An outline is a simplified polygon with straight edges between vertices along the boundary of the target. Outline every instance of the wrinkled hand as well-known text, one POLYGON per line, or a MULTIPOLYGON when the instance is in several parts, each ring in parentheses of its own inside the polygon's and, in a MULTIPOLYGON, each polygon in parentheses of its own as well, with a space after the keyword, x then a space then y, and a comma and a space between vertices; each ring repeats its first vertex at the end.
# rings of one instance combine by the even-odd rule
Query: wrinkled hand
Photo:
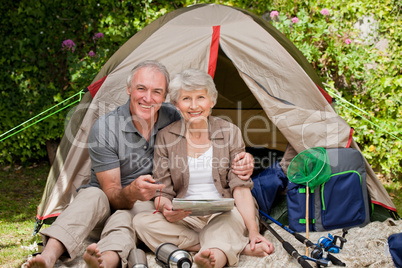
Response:
POLYGON ((163 207, 162 213, 169 222, 176 222, 181 220, 190 215, 191 213, 190 211, 186 211, 181 209, 179 210, 173 210, 173 208, 171 204, 165 204, 163 207))
POLYGON ((130 191, 135 198, 136 200, 147 201, 154 197, 157 191, 162 189, 166 186, 162 184, 156 184, 156 182, 152 177, 151 175, 143 175, 141 176, 140 176, 136 179, 129 185, 130 189, 130 191))
POLYGON ((233 173, 235 173, 240 179, 244 180, 248 180, 252 174, 253 173, 254 165, 254 160, 253 156, 249 153, 243 152, 239 152, 235 157, 232 163, 232 167, 233 173))
POLYGON ((262 247, 260 247, 264 250, 264 254, 267 255, 272 254, 274 251, 274 247, 272 243, 259 233, 258 232, 252 233, 250 231, 249 238, 250 248, 253 252, 255 250, 256 246, 256 244, 261 244, 262 247))

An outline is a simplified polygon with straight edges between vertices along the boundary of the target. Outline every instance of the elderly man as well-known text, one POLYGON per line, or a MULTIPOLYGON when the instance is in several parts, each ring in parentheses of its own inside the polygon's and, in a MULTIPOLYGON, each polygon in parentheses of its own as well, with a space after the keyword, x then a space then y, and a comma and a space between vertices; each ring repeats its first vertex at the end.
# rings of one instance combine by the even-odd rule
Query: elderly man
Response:
MULTIPOLYGON (((29 261, 27 267, 52 267, 59 258, 63 261, 74 259, 82 249, 83 241, 90 235, 96 234, 100 239, 98 243, 89 245, 84 254, 84 259, 89 267, 127 267, 127 260, 130 250, 135 247, 136 236, 131 224, 134 213, 153 205, 153 202, 140 202, 149 200, 164 186, 156 184, 151 175, 153 166, 153 148, 156 134, 159 130, 180 118, 179 114, 176 109, 164 103, 167 93, 167 87, 169 83, 169 73, 163 65, 155 61, 144 61, 133 68, 127 82, 127 93, 130 97, 127 103, 118 107, 113 111, 99 118, 94 125, 89 136, 88 144, 92 165, 90 183, 80 188, 76 197, 66 210, 62 212, 52 225, 41 232, 45 245, 43 252, 29 261)), ((234 167, 236 173, 248 178, 252 172, 251 156, 243 154, 237 157, 234 167)))

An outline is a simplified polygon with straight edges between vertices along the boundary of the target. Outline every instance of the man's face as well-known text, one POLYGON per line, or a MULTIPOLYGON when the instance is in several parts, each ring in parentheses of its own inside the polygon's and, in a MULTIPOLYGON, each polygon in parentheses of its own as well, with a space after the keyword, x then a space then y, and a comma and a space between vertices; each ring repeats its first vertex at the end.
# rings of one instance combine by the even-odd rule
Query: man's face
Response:
POLYGON ((165 76, 159 71, 153 68, 144 67, 138 70, 135 74, 131 82, 131 90, 127 87, 127 93, 131 96, 130 105, 130 110, 133 118, 142 119, 149 123, 149 122, 154 123, 157 117, 157 113, 161 106, 162 102, 165 102, 166 88, 167 86, 165 76))

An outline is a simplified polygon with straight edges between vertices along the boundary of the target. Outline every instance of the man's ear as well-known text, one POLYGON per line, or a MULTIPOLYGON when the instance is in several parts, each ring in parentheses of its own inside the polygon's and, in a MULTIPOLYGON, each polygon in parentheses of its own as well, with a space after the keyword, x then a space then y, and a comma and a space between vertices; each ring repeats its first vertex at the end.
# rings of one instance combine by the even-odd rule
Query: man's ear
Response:
POLYGON ((131 89, 128 85, 126 91, 128 95, 131 95, 131 89))

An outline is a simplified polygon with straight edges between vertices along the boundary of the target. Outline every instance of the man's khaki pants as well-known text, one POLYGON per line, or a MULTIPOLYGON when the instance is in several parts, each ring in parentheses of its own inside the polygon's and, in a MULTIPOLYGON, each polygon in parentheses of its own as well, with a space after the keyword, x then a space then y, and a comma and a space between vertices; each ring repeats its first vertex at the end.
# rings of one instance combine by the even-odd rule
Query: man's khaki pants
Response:
POLYGON ((43 238, 45 245, 49 237, 54 238, 61 242, 65 247, 69 256, 59 258, 63 261, 68 261, 73 259, 82 251, 84 243, 88 236, 95 239, 100 239, 97 245, 101 253, 105 251, 114 251, 118 253, 121 259, 122 267, 127 267, 127 261, 128 255, 131 249, 135 248, 136 239, 134 230, 132 226, 132 221, 134 209, 141 211, 140 207, 141 203, 145 204, 148 202, 137 202, 132 210, 118 210, 114 212, 111 211, 108 199, 102 190, 96 187, 88 187, 80 190, 75 198, 69 206, 59 215, 54 223, 49 227, 40 232, 43 238))

